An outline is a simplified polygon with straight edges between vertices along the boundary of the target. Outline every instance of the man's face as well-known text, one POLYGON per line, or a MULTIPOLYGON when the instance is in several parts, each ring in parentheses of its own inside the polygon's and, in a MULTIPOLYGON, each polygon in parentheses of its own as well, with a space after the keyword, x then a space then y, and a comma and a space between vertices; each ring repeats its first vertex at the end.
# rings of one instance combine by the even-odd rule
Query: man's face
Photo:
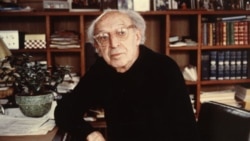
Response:
POLYGON ((95 46, 98 50, 100 54, 108 64, 115 68, 118 72, 124 72, 128 70, 130 68, 137 58, 139 53, 139 45, 141 37, 139 30, 135 28, 131 21, 126 15, 118 13, 113 12, 105 15, 98 21, 95 27, 94 35, 95 41, 95 46))

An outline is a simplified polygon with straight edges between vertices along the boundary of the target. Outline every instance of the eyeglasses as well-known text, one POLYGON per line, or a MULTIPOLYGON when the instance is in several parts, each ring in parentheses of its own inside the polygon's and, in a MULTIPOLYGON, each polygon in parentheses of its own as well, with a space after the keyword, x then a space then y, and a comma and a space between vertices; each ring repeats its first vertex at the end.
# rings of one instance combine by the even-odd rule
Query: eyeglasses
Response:
MULTIPOLYGON (((107 46, 109 44, 110 38, 110 33, 106 32, 103 32, 99 33, 95 35, 94 34, 94 39, 95 39, 99 46, 107 46)), ((119 39, 119 41, 126 40, 129 34, 129 29, 131 28, 135 28, 135 26, 133 25, 129 25, 128 27, 124 27, 117 29, 116 30, 114 33, 115 37, 119 39)))

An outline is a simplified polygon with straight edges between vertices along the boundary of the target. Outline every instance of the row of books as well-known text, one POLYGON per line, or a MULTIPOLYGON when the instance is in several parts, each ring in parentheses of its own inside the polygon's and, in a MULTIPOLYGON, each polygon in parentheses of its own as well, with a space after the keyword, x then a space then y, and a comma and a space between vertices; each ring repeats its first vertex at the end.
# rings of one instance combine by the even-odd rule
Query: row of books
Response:
POLYGON ((72 7, 70 10, 74 11, 75 10, 103 10, 108 8, 115 9, 129 9, 137 11, 153 11, 177 9, 205 9, 210 10, 208 9, 219 10, 224 10, 243 9, 247 9, 247 0, 233 0, 235 1, 229 0, 177 0, 143 0, 143 2, 140 1, 142 0, 68 0, 68 1, 72 7))
POLYGON ((248 3, 249 5, 248 0, 191 0, 191 4, 193 4, 190 6, 194 9, 200 9, 217 10, 228 10, 243 9, 247 9, 248 3))
MULTIPOLYGON (((248 45, 250 42, 250 21, 246 20, 241 20, 223 21, 219 21, 221 20, 217 21, 211 22, 210 21, 202 23, 202 41, 203 45, 208 46, 220 45, 224 46, 229 45, 248 45)), ((241 16, 244 17, 246 16, 241 16)))
POLYGON ((248 77, 248 59, 249 55, 247 50, 220 50, 218 51, 206 51, 202 53, 202 57, 201 78, 203 80, 226 80, 243 79, 247 79, 248 77))

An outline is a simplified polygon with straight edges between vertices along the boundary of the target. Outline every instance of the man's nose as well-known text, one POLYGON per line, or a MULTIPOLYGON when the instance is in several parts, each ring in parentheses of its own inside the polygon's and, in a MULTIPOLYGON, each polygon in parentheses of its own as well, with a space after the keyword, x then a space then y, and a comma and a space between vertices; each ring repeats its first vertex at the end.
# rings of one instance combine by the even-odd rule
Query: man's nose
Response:
POLYGON ((119 38, 114 35, 116 34, 111 34, 110 37, 110 43, 111 47, 116 48, 114 47, 119 47, 117 46, 121 43, 120 42, 119 38))

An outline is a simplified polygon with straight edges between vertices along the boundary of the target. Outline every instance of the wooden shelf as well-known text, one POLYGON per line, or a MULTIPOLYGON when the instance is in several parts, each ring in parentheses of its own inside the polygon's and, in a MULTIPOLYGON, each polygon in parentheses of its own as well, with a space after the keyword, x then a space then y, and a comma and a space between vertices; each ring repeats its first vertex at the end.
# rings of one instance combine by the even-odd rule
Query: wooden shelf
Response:
MULTIPOLYGON (((250 15, 249 11, 241 10, 216 11, 198 10, 170 10, 166 11, 158 11, 140 12, 145 19, 147 24, 146 37, 146 41, 145 45, 157 52, 168 55, 174 59, 182 70, 186 66, 191 64, 197 67, 198 79, 196 82, 186 81, 187 87, 192 87, 192 91, 195 95, 196 105, 195 105, 197 113, 200 111, 200 92, 203 86, 238 84, 241 83, 250 83, 250 79, 238 80, 230 80, 202 81, 200 77, 201 75, 201 55, 203 51, 216 50, 221 50, 248 49, 250 52, 250 45, 243 45, 213 46, 202 46, 202 18, 205 17, 227 16, 242 15, 250 15), (169 47, 169 36, 187 36, 197 42, 197 46, 181 47, 169 47)), ((0 14, 1 22, 0 30, 18 30, 27 33, 41 33, 46 34, 46 40, 48 44, 50 41, 50 36, 54 31, 61 30, 74 30, 79 32, 81 47, 72 49, 60 49, 50 48, 35 50, 37 49, 26 49, 12 50, 12 53, 16 54, 25 53, 27 52, 46 60, 49 65, 62 64, 66 62, 73 66, 75 71, 81 76, 85 74, 87 61, 92 58, 87 58, 85 45, 86 41, 85 33, 87 28, 91 21, 101 13, 100 11, 96 12, 79 12, 57 11, 35 11, 31 12, 1 12, 0 14)))

